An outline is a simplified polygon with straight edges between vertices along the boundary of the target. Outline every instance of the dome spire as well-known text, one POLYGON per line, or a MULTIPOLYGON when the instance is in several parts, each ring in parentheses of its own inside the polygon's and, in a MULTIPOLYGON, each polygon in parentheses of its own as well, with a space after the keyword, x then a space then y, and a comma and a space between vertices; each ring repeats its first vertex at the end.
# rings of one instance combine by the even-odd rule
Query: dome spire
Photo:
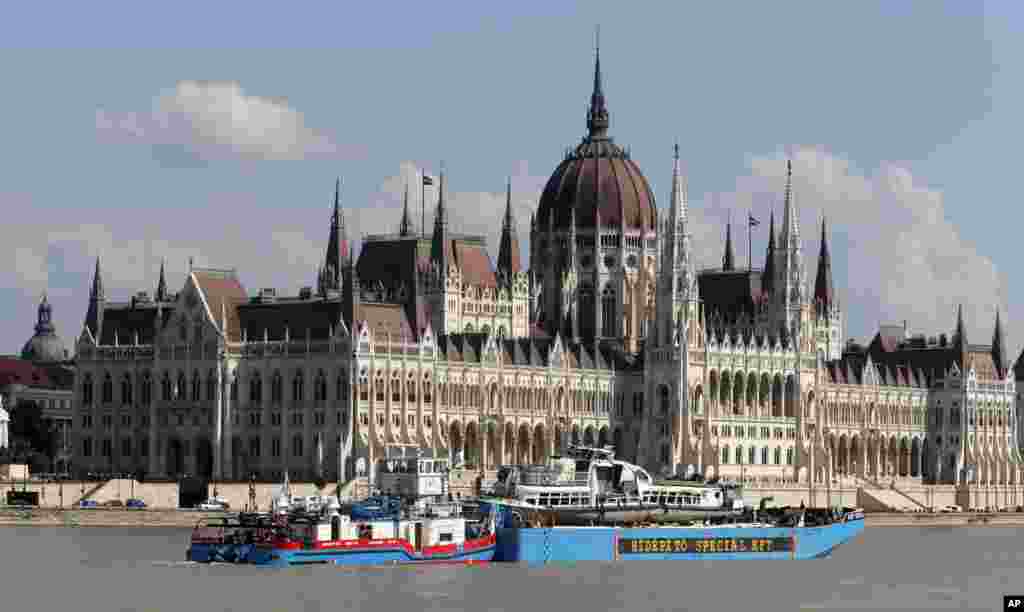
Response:
POLYGON ((609 115, 606 107, 602 84, 602 76, 600 64, 600 29, 597 25, 596 34, 594 82, 587 122, 589 136, 591 140, 607 138, 607 131, 609 124, 609 115))

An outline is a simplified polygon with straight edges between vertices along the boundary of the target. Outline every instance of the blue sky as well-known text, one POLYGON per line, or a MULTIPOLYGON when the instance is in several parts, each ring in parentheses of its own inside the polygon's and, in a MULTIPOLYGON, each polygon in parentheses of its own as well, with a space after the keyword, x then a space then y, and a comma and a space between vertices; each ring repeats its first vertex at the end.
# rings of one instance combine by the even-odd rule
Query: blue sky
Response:
MULTIPOLYGON (((594 25, 602 26, 602 63, 614 138, 628 146, 666 207, 673 145, 678 140, 686 167, 696 242, 704 262, 718 262, 728 212, 738 221, 747 207, 763 220, 779 190, 784 156, 794 155, 808 272, 813 278, 820 214, 830 219, 835 279, 848 313, 848 336, 869 337, 880 322, 908 320, 912 330, 934 335, 951 329, 954 304, 964 301, 973 341, 989 341, 996 304, 1002 311, 1015 357, 1024 338, 1024 288, 1014 280, 1021 214, 1017 202, 1019 111, 1024 100, 1021 8, 1012 3, 931 2, 643 3, 525 1, 513 3, 270 4, 177 2, 156 12, 133 3, 26 3, 5 7, 0 24, 0 74, 4 74, 0 137, 0 257, 9 264, 0 275, 0 353, 16 352, 30 334, 38 295, 48 287, 60 332, 70 343, 81 330, 94 255, 102 255, 109 294, 119 298, 154 286, 161 258, 166 258, 170 283, 180 286, 190 255, 198 264, 237 268, 250 292, 267 285, 292 290, 310 283, 323 247, 335 175, 340 175, 353 231, 380 231, 396 224, 402 184, 418 166, 434 173, 443 159, 465 229, 493 234, 506 175, 511 175, 523 237, 531 205, 564 151, 582 137, 592 74, 594 25)), ((755 266, 763 253, 766 224, 755 232, 755 266)), ((737 257, 746 262, 745 238, 737 257)))

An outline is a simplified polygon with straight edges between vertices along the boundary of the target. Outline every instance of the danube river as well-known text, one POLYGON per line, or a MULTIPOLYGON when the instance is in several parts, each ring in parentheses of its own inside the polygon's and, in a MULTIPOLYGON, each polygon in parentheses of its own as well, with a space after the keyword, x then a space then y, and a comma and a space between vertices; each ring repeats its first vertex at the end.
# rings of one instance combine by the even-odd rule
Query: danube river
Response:
POLYGON ((1024 591, 1024 538, 1012 527, 904 527, 868 528, 860 538, 839 548, 831 559, 815 561, 758 561, 583 563, 567 567, 424 567, 367 569, 308 567, 286 570, 225 566, 198 566, 182 563, 190 531, 181 529, 114 528, 0 527, 0 609, 21 612, 72 610, 76 612, 143 610, 148 612, 233 610, 242 612, 355 610, 389 612, 431 610, 485 611, 518 610, 568 612, 671 610, 709 611, 880 610, 1001 610, 1001 594, 1024 591))

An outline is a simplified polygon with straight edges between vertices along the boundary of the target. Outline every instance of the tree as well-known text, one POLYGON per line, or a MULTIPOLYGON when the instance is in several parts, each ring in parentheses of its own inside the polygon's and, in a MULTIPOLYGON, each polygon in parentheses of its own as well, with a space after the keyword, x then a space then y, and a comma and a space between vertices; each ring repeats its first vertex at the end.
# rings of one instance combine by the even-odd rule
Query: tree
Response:
POLYGON ((42 407, 38 402, 31 400, 20 400, 11 412, 10 435, 12 446, 17 446, 19 442, 25 445, 25 450, 32 451, 51 459, 54 455, 54 449, 55 435, 43 418, 42 407))

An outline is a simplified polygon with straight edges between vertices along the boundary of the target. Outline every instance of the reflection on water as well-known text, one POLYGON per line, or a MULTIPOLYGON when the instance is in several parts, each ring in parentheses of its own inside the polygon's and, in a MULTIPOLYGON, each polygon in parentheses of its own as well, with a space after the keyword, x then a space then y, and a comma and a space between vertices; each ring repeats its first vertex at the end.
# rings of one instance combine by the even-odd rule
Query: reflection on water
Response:
POLYGON ((368 611, 433 610, 563 610, 567 611, 637 610, 879 610, 924 609, 992 610, 1000 608, 1002 594, 1020 590, 1024 581, 1024 546, 1013 528, 873 528, 826 560, 761 562, 747 561, 588 563, 556 567, 417 567, 372 569, 309 567, 281 570, 223 565, 205 566, 183 562, 189 531, 180 529, 34 528, 0 528, 0 588, 3 610, 34 611, 182 610, 303 611, 355 609, 368 611))

